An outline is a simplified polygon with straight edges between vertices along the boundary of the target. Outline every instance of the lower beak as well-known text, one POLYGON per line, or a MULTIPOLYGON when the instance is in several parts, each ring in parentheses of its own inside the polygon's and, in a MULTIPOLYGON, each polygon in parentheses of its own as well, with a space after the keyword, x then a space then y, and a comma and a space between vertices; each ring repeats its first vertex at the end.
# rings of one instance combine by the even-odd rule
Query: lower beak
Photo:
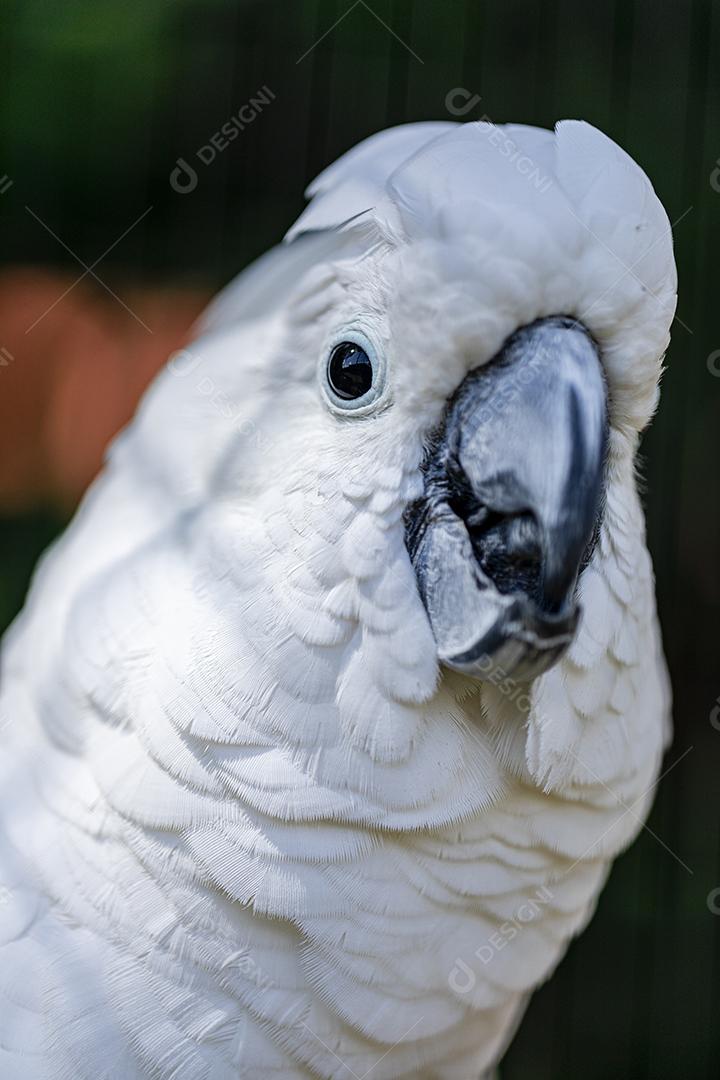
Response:
POLYGON ((578 575, 591 553, 599 521, 607 432, 606 387, 597 347, 585 329, 574 319, 553 316, 524 327, 510 338, 494 361, 469 373, 448 404, 442 425, 434 436, 424 464, 425 495, 406 510, 406 542, 443 664, 481 678, 493 669, 520 680, 530 680, 549 668, 572 642, 580 611, 574 597, 578 575))

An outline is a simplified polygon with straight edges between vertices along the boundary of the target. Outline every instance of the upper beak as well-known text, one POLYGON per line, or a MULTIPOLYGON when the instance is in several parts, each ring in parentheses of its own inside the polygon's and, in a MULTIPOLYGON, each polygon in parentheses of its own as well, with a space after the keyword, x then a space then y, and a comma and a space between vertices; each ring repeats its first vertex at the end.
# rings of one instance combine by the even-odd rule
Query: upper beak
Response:
POLYGON ((469 373, 448 404, 442 425, 434 436, 424 466, 425 496, 406 510, 406 540, 442 662, 452 668, 481 676, 493 668, 521 680, 534 678, 556 661, 572 640, 580 612, 574 598, 577 577, 592 548, 599 520, 607 436, 606 386, 597 347, 583 326, 569 317, 551 317, 526 326, 513 335, 492 362, 469 373))

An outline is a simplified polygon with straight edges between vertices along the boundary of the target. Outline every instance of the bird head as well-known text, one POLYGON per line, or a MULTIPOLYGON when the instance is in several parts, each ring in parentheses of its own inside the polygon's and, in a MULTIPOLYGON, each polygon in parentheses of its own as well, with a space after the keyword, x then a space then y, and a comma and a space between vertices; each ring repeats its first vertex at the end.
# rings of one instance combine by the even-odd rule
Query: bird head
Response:
MULTIPOLYGON (((582 606, 579 583, 592 560, 612 486, 631 482, 638 435, 652 414, 675 301, 675 277, 669 222, 644 173, 619 147, 586 123, 564 120, 553 132, 480 123, 411 125, 373 136, 324 172, 311 188, 312 202, 290 234, 285 265, 278 263, 272 289, 288 296, 274 327, 273 363, 263 373, 262 407, 255 416, 263 488, 255 493, 272 527, 281 497, 283 518, 291 518, 284 589, 296 590, 295 623, 304 640, 332 647, 351 625, 359 629, 357 656, 374 674, 374 685, 396 700, 420 701, 433 695, 439 671, 451 669, 482 680, 493 667, 528 682, 558 662, 576 634, 582 606)), ((268 274, 265 266, 260 291, 244 283, 244 315, 232 293, 217 303, 207 326, 263 311, 268 274)))

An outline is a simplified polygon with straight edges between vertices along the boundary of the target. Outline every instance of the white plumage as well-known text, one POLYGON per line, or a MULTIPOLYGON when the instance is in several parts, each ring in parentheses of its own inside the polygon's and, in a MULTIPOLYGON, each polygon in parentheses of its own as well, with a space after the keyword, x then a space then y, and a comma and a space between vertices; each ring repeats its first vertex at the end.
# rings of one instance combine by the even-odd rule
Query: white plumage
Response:
POLYGON ((647 178, 623 151, 588 124, 564 120, 553 132, 482 124, 419 123, 380 133, 322 173, 288 244, 273 251, 226 289, 208 312, 202 333, 157 379, 65 535, 41 563, 26 607, 5 642, 0 724, 0 1076, 5 1080, 183 1080, 317 1076, 477 1078, 499 1060, 532 988, 554 969, 570 938, 587 922, 613 856, 634 838, 647 811, 668 731, 669 696, 655 612, 652 573, 633 469, 639 433, 653 411, 676 289, 669 224, 647 178), (580 318, 600 346, 609 392, 611 422, 606 502, 598 544, 579 584, 584 617, 566 658, 528 687, 494 685, 438 668, 435 646, 404 544, 402 509, 419 494, 423 441, 470 367, 487 362, 519 326, 558 312, 580 318), (368 326, 385 347, 393 403, 369 423, 339 420, 324 406, 316 372, 334 333, 368 326))

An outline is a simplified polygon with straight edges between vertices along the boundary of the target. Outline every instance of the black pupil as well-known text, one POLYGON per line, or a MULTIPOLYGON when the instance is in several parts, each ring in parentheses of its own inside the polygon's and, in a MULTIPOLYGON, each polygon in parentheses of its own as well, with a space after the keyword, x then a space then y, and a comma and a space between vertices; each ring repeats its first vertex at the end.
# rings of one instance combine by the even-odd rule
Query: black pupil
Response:
POLYGON ((366 352, 357 344, 350 342, 343 342, 334 347, 328 363, 328 380, 335 394, 343 400, 351 400, 359 398, 369 391, 372 385, 373 371, 371 362, 366 352))

